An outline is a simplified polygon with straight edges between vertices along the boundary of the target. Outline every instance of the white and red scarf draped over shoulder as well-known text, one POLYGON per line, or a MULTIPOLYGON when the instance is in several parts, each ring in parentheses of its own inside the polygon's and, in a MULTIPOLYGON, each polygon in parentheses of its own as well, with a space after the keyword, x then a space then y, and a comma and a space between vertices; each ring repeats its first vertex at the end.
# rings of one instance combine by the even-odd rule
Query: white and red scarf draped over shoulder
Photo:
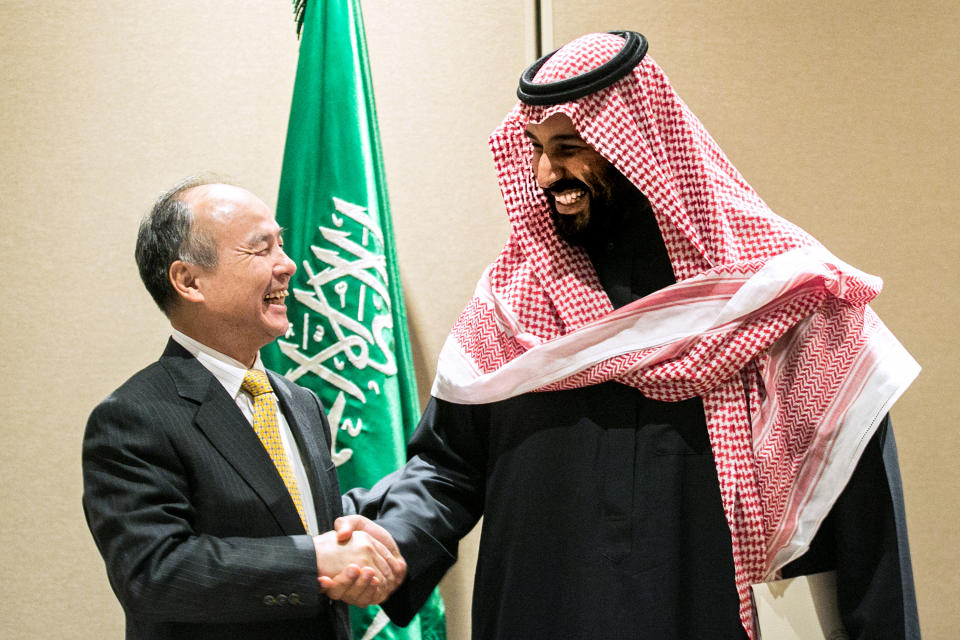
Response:
MULTIPOLYGON (((439 398, 466 404, 488 403, 532 391, 576 388, 613 380, 635 387, 650 398, 670 402, 701 395, 732 543, 741 619, 750 637, 755 637, 749 584, 775 578, 780 567, 802 554, 848 480, 867 441, 893 403, 919 373, 919 366, 866 304, 880 292, 881 281, 838 260, 807 233, 772 212, 731 163, 673 89, 657 64, 647 55, 633 71, 609 87, 572 102, 549 106, 516 105, 489 138, 513 232, 498 259, 488 267, 442 349, 432 394, 439 398), (678 283, 614 311, 585 252, 557 238, 546 200, 531 170, 532 148, 524 133, 527 123, 539 123, 555 113, 565 113, 584 139, 627 177, 650 201, 678 283)), ((538 71, 534 82, 546 83, 578 75, 612 58, 625 43, 621 36, 591 33, 563 47, 538 71)))

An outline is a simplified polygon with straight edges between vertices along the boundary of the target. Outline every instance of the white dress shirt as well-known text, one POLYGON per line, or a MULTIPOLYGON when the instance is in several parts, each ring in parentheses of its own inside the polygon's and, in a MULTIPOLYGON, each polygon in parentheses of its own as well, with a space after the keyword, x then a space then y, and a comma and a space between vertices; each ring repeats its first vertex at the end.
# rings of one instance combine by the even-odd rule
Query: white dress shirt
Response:
MULTIPOLYGON (((234 400, 252 427, 253 421, 253 397, 241 389, 247 369, 242 363, 207 346, 172 328, 172 338, 194 356, 222 385, 234 400)), ((275 405, 280 435, 286 456, 293 472, 302 499, 304 514, 310 536, 319 534, 312 494, 306 472, 295 440, 274 393, 269 393, 269 398, 275 405)), ((261 371, 265 370, 258 352, 253 368, 261 371)))

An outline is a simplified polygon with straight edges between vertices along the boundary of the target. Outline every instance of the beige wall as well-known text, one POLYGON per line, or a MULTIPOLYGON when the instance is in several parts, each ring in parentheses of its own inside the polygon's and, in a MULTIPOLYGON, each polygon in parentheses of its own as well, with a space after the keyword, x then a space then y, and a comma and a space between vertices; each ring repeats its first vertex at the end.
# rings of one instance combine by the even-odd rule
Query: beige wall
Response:
MULTIPOLYGON (((142 290, 131 256, 136 222, 153 197, 185 173, 217 169, 274 203, 297 52, 287 2, 167 0, 146 4, 84 0, 42 3, 6 0, 0 3, 0 63, 5 81, 0 89, 0 201, 3 213, 2 288, 8 302, 0 317, 3 355, 0 444, 0 638, 96 638, 121 636, 122 617, 80 513, 79 445, 89 409, 134 371, 154 359, 163 345, 165 323, 142 290)), ((960 75, 952 50, 960 14, 956 2, 875 3, 755 3, 723 1, 608 2, 602 15, 589 3, 552 0, 557 44, 590 30, 633 27, 649 36, 652 54, 743 173, 776 210, 807 228, 847 261, 886 278, 887 289, 874 306, 926 369, 895 410, 923 627, 927 638, 949 638, 959 624, 956 571, 958 511, 951 498, 960 476, 953 462, 960 449, 950 416, 958 414, 958 390, 951 368, 958 341, 950 329, 958 310, 950 277, 957 266, 957 239, 948 222, 960 205, 956 160, 960 153, 960 75)), ((507 231, 485 138, 511 105, 517 76, 526 63, 523 4, 512 0, 475 3, 363 1, 402 276, 405 284, 421 392, 427 391, 441 342, 483 268, 498 252, 507 231)), ((444 582, 452 640, 467 639, 473 541, 464 543, 464 560, 444 582)))
POLYGON ((0 48, 4 82, 0 89, 3 252, 2 363, 0 521, 0 638, 122 638, 122 615, 81 514, 79 452, 84 423, 91 408, 128 376, 157 357, 165 341, 166 324, 139 282, 132 256, 137 221, 154 197, 184 175, 203 169, 219 169, 274 203, 298 47, 285 3, 180 1, 147 3, 93 1, 0 2, 0 48))

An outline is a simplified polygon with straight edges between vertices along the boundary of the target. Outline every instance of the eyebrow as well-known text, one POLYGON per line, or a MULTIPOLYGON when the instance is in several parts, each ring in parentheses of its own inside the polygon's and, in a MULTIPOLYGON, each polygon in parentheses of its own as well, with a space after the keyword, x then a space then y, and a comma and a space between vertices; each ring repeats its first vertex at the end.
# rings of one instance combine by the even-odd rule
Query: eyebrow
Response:
POLYGON ((585 140, 581 136, 574 134, 561 134, 563 135, 558 135, 551 138, 555 141, 574 142, 583 144, 587 144, 585 140))
MULTIPOLYGON (((576 143, 587 144, 585 140, 580 136, 576 134, 561 134, 552 137, 548 140, 556 142, 574 142, 576 143)), ((539 140, 532 132, 525 130, 524 133, 526 137, 533 141, 539 142, 539 140)))
POLYGON ((249 237, 247 241, 249 246, 255 246, 259 244, 269 244, 274 238, 273 234, 265 233, 255 233, 249 237))
POLYGON ((282 240, 283 234, 287 229, 284 227, 278 227, 276 234, 268 232, 258 232, 248 237, 247 241, 251 246, 260 243, 270 243, 275 237, 282 240))

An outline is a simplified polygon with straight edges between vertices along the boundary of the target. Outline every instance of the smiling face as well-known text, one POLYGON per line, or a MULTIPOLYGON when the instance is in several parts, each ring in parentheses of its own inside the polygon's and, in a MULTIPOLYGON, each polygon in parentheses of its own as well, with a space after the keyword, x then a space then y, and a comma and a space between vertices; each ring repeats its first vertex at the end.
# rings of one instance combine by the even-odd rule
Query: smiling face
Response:
POLYGON ((177 261, 171 268, 171 276, 177 286, 177 272, 181 273, 185 302, 178 319, 188 324, 187 334, 205 344, 248 365, 252 364, 259 349, 285 333, 288 327, 285 301, 289 281, 297 268, 282 249, 281 230, 267 206, 253 194, 232 185, 216 184, 196 187, 185 192, 182 197, 194 213, 193 231, 206 235, 216 243, 218 260, 214 268, 206 268, 177 261))
POLYGON ((570 119, 565 114, 554 114, 539 124, 529 124, 524 132, 533 146, 532 168, 537 182, 547 196, 558 235, 570 243, 583 245, 594 241, 597 236, 615 229, 624 216, 645 199, 638 189, 608 161, 581 138, 570 119))
POLYGON ((615 170, 609 162, 582 139, 569 118, 563 114, 554 114, 541 123, 528 125, 524 132, 533 145, 532 168, 538 185, 545 191, 562 235, 567 231, 574 233, 586 229, 598 201, 606 197, 609 191, 608 173, 615 170))

